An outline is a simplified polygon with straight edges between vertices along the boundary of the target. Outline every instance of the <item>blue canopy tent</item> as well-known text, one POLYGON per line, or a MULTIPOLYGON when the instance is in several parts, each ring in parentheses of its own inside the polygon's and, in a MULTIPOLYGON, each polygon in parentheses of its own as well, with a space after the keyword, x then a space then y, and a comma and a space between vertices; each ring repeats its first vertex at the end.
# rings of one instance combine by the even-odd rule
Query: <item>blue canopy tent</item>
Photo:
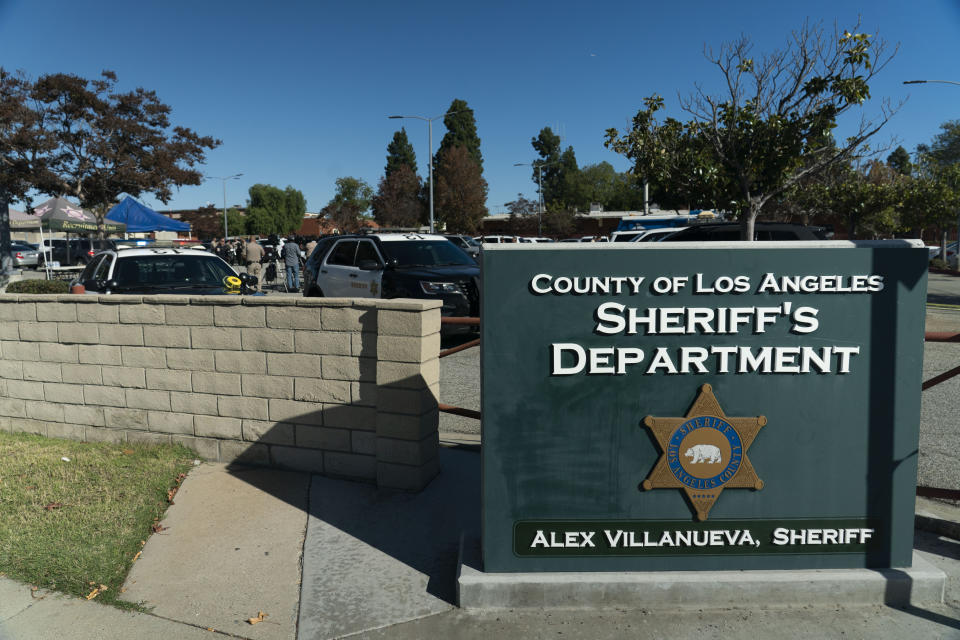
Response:
POLYGON ((127 233, 138 233, 158 231, 190 232, 190 224, 175 220, 154 211, 143 205, 129 196, 127 196, 107 213, 106 218, 112 221, 125 223, 127 233))

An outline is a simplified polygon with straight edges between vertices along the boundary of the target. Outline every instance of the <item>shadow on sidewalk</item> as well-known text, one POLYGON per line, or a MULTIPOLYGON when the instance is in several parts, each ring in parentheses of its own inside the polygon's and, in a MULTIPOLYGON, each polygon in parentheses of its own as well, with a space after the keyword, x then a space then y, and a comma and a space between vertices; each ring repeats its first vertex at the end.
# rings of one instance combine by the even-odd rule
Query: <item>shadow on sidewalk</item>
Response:
MULTIPOLYGON (((451 605, 455 605, 455 578, 461 533, 479 539, 480 525, 480 456, 474 449, 440 447, 440 472, 422 492, 412 493, 382 489, 370 484, 315 475, 312 479, 309 500, 309 521, 303 561, 305 592, 322 581, 324 589, 347 586, 340 579, 354 581, 361 572, 367 580, 371 571, 379 573, 383 589, 390 591, 391 575, 407 572, 397 562, 426 576, 426 593, 451 605)), ((281 499, 285 499, 285 492, 278 492, 275 485, 265 480, 270 474, 245 474, 249 467, 238 465, 230 469, 236 476, 281 499)))

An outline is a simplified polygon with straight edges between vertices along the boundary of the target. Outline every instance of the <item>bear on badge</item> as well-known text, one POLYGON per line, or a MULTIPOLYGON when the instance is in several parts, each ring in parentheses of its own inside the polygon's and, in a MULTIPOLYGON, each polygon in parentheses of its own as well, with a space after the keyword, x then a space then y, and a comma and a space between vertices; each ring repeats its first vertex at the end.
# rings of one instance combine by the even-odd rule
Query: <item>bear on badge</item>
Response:
POLYGON ((703 444, 699 444, 691 447, 685 452, 684 456, 692 458, 690 462, 692 464, 703 462, 710 463, 721 463, 722 459, 721 452, 719 448, 713 445, 703 444))

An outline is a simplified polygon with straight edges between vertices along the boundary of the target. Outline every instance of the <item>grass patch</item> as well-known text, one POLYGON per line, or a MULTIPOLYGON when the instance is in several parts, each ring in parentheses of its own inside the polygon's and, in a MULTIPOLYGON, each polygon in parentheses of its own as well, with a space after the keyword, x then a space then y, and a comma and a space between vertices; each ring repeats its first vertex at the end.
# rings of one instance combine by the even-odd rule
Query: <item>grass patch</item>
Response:
POLYGON ((95 587, 108 586, 96 597, 97 601, 128 608, 130 604, 117 600, 120 589, 137 553, 168 505, 168 491, 179 483, 178 477, 191 467, 195 454, 182 446, 86 443, 23 434, 0 432, 0 573, 29 584, 86 597, 95 587))

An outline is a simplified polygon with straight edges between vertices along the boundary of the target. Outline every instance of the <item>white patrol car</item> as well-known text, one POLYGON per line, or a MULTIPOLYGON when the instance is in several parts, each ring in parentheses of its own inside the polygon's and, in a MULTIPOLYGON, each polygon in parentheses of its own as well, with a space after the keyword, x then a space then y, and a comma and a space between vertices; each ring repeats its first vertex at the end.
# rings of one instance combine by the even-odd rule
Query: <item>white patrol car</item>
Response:
POLYGON ((479 316, 479 268, 472 258, 442 235, 412 234, 378 234, 333 236, 321 239, 304 266, 303 296, 402 298, 436 299, 443 301, 442 316, 479 316))
POLYGON ((238 275, 225 261, 201 248, 166 247, 130 248, 121 246, 114 250, 103 251, 95 255, 72 284, 82 284, 88 294, 152 294, 205 295, 249 293, 257 278, 243 274, 238 275))

